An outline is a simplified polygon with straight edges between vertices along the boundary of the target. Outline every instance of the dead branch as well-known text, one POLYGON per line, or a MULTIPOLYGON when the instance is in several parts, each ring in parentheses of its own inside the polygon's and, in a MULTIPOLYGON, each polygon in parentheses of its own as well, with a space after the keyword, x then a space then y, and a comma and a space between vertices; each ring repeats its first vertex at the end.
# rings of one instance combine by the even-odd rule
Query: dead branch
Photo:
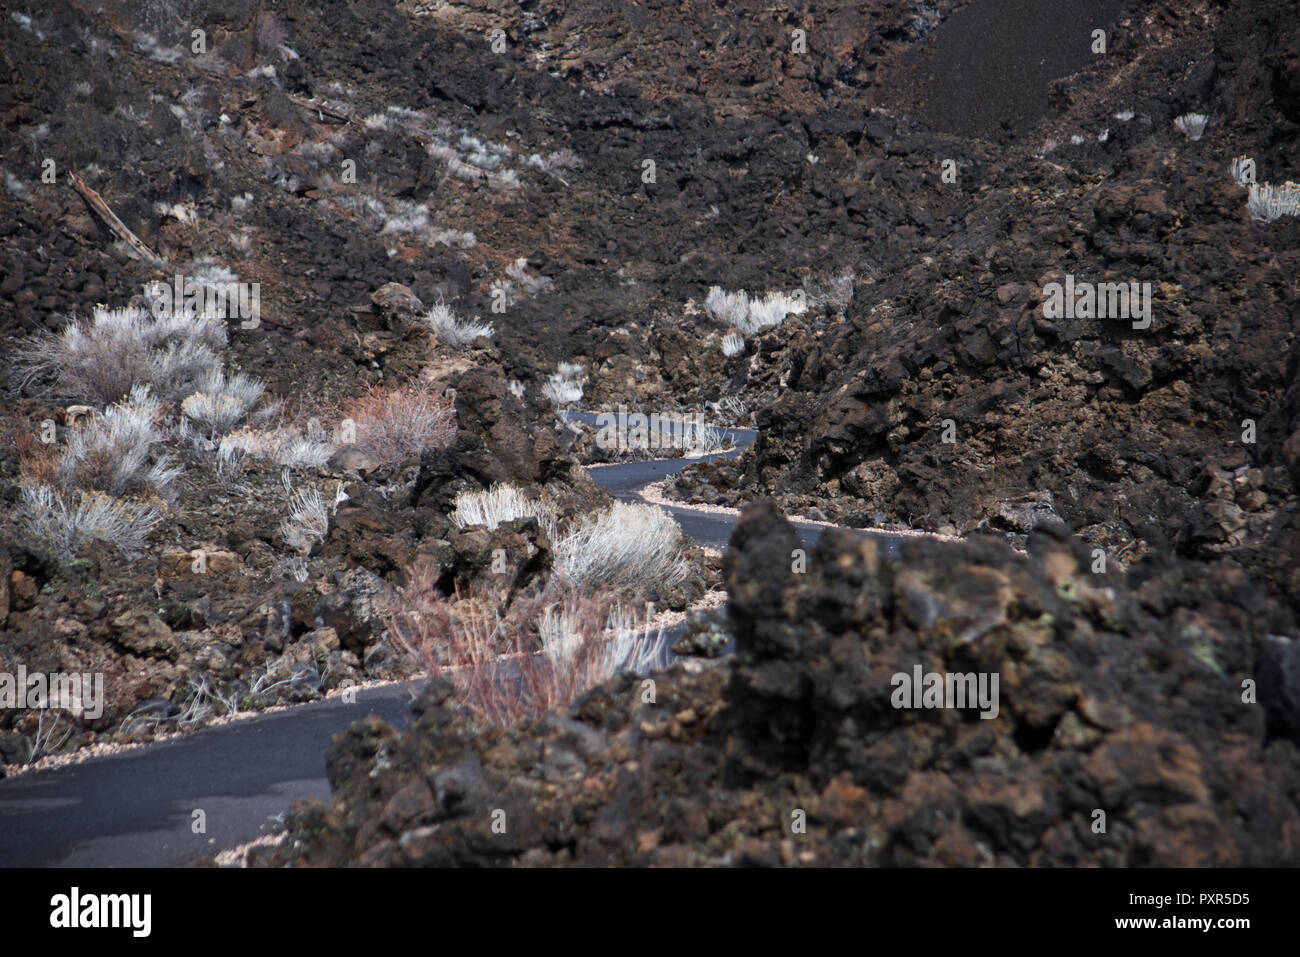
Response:
POLYGON ((91 211, 115 234, 124 242, 130 254, 135 258, 143 261, 157 269, 166 269, 168 264, 166 259, 156 254, 133 233, 110 209, 98 193, 88 187, 78 175, 70 172, 69 176, 70 184, 81 196, 91 211))
POLYGON ((298 95, 288 94, 290 100, 300 107, 309 112, 315 114, 320 122, 330 122, 336 124, 359 124, 363 121, 354 113, 341 107, 327 105, 323 102, 306 98, 298 95))

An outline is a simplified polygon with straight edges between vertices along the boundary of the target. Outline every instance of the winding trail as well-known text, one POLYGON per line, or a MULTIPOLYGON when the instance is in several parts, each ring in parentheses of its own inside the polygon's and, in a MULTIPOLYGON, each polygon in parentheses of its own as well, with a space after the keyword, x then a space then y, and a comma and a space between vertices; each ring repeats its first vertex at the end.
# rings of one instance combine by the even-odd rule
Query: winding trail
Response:
POLYGON ((0 782, 0 866, 151 867, 181 865, 274 832, 279 818, 294 800, 305 797, 328 798, 324 755, 332 734, 372 713, 399 727, 410 721, 408 685, 394 685, 358 691, 354 705, 334 698, 213 727, 146 746, 53 769, 28 772, 0 782), (198 808, 206 815, 206 833, 192 834, 192 814, 198 808))
MULTIPOLYGON (((324 755, 333 734, 371 713, 400 728, 410 721, 411 683, 358 690, 354 704, 337 697, 224 724, 146 746, 0 780, 0 867, 60 866, 93 867, 134 866, 179 866, 275 832, 290 802, 303 797, 329 798, 324 755), (192 833, 194 810, 205 812, 206 833, 192 833)), ((697 458, 637 462, 590 468, 593 479, 622 501, 640 502, 639 491, 694 462, 736 456, 756 438, 752 430, 729 430, 736 449, 697 458)), ((702 545, 723 549, 735 516, 681 507, 667 506, 684 531, 702 545)), ((796 524, 804 543, 812 545, 823 530, 822 525, 796 524)), ((570 414, 594 422, 594 414, 570 414)))
MULTIPOLYGON (((678 473, 688 465, 736 457, 755 441, 757 433, 748 429, 721 429, 722 434, 732 440, 734 448, 725 452, 686 458, 649 460, 610 465, 588 466, 588 471, 596 482, 622 502, 642 503, 641 491, 646 487, 678 473)), ((735 516, 685 506, 659 505, 678 522, 684 532, 699 544, 720 550, 726 547, 735 516)), ((792 521, 805 546, 814 544, 825 527, 821 525, 792 521)), ((561 418, 572 419, 595 425, 598 417, 595 413, 570 412, 561 414, 561 418)))

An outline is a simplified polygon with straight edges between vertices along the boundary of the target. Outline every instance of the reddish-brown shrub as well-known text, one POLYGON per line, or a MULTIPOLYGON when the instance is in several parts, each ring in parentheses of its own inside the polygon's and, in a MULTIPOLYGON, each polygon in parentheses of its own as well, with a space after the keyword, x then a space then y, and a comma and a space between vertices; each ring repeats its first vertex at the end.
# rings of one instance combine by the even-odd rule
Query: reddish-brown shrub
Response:
POLYGON ((572 592, 524 599, 506 616, 479 598, 456 595, 447 600, 432 585, 438 570, 422 565, 410 571, 407 584, 384 619, 392 645, 412 666, 430 675, 441 674, 455 685, 458 704, 478 720, 507 725, 564 707, 588 689, 617 673, 629 657, 626 636, 621 640, 608 628, 614 606, 608 598, 572 592))
POLYGON ((346 404, 341 418, 352 421, 355 437, 350 441, 381 464, 396 465, 420 456, 425 450, 449 445, 455 437, 456 426, 454 409, 450 401, 439 394, 435 386, 422 382, 418 382, 392 389, 372 388, 364 395, 346 404))

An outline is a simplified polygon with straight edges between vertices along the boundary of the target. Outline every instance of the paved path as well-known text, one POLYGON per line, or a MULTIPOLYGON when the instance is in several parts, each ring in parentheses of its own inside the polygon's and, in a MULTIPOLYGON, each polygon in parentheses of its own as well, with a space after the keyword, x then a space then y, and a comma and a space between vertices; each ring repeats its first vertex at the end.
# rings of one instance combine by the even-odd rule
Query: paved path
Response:
MULTIPOLYGON (((293 800, 304 797, 328 798, 324 755, 332 735, 371 712, 400 727, 409 720, 410 689, 403 685, 359 691, 354 704, 332 699, 212 727, 169 741, 46 771, 31 772, 0 781, 0 866, 179 866, 276 830, 276 820, 293 800), (196 808, 206 812, 206 834, 192 834, 191 822, 196 808)), ((691 459, 672 462, 644 462, 592 470, 597 481, 623 500, 636 501, 635 490, 685 466, 691 459)), ((672 509, 687 532, 703 544, 724 547, 733 518, 672 509)), ((754 433, 737 430, 735 455, 753 440, 754 433)), ((670 645, 682 629, 664 639, 670 645)))
POLYGON ((398 726, 408 721, 410 693, 404 685, 358 691, 354 705, 335 698, 213 727, 171 740, 55 769, 27 773, 0 781, 0 866, 178 866, 274 831, 275 821, 295 798, 328 796, 324 757, 331 735, 371 712, 398 726), (206 814, 206 834, 192 834, 191 821, 196 808, 206 814))
MULTIPOLYGON (((294 799, 329 796, 324 756, 332 735, 372 712, 398 727, 409 721, 410 684, 359 691, 352 705, 335 698, 212 727, 173 740, 46 771, 33 772, 0 781, 0 866, 180 866, 277 830, 277 821, 294 799), (206 813, 206 834, 193 834, 191 825, 195 809, 206 813)), ((594 479, 622 501, 638 502, 638 490, 701 459, 640 462, 591 469, 594 479)), ((725 548, 734 516, 669 507, 685 532, 701 544, 725 548)), ((731 430, 736 449, 711 458, 736 456, 756 437, 751 430, 731 430)), ((798 532, 810 547, 823 530, 821 526, 798 524, 798 532)), ((685 629, 665 631, 665 649, 685 629)))

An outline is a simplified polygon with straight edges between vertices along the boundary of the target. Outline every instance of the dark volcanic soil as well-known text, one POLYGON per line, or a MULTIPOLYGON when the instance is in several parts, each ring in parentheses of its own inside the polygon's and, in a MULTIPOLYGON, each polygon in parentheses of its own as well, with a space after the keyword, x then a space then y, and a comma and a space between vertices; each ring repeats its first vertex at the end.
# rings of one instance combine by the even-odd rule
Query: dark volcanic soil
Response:
MULTIPOLYGON (((49 419, 65 441, 78 397, 17 387, 0 398, 0 669, 105 671, 110 710, 75 726, 65 748, 149 732, 159 721, 121 725, 142 702, 165 723, 214 689, 256 707, 402 671, 383 637, 381 606, 414 560, 435 561, 447 589, 474 584, 495 547, 521 557, 545 551, 534 531, 458 534, 446 516, 456 492, 512 481, 580 516, 609 501, 577 464, 604 457, 554 422, 541 388, 563 362, 586 370, 581 409, 704 410, 717 425, 753 424, 760 438, 737 462, 688 467, 668 492, 681 500, 737 506, 770 497, 782 511, 859 527, 891 523, 979 538, 960 552, 928 542, 882 558, 840 533, 781 591, 769 584, 792 565, 779 519, 763 506, 736 535, 729 625, 745 650, 737 659, 660 675, 654 706, 626 682, 597 689, 567 717, 488 731, 454 716, 435 685, 417 729, 354 728, 332 757, 337 803, 300 811, 278 859, 298 863, 1294 863, 1300 714, 1295 615, 1300 609, 1300 217, 1252 220, 1230 162, 1249 156, 1262 183, 1300 179, 1300 6, 1294 1, 1106 3, 878 0, 793 4, 331 0, 186 0, 4 3, 0 25, 0 347, 10 367, 28 335, 137 297, 145 283, 210 262, 261 286, 261 326, 230 325, 226 364, 264 381, 296 428, 378 388, 423 381, 454 408, 459 426, 449 447, 384 466, 355 457, 288 469, 256 460, 235 476, 216 471, 213 451, 171 434, 164 446, 182 470, 179 496, 137 560, 99 548, 54 555, 24 534, 16 510, 49 419), (888 675, 915 666, 1000 672, 1004 699, 997 719, 889 708, 888 675), (728 355, 703 302, 711 286, 753 293, 805 291, 810 305, 728 355), (1152 322, 1046 316, 1045 286, 1064 280, 1150 283, 1152 322), (345 493, 318 548, 296 556, 277 535, 290 484, 345 493), (412 320, 411 296, 493 324, 494 335, 455 349, 412 320), (167 266, 133 259, 69 183, 77 174, 167 266), (517 825, 502 842, 485 816, 499 791, 517 825), (1173 127, 1189 111, 1209 116, 1199 141, 1173 127), (188 572, 192 549, 210 552, 213 574, 188 572), (793 808, 807 811, 807 835, 788 832, 793 808)), ((0 767, 32 753, 37 717, 0 711, 0 767)), ((667 600, 679 607, 711 581, 704 561, 697 582, 667 600)))
POLYGON ((1090 1, 1085 16, 1073 0, 1006 0, 1000 3, 969 3, 934 27, 934 41, 908 52, 905 68, 898 72, 898 85, 912 93, 919 115, 934 129, 967 137, 999 138, 999 134, 1026 134, 1049 112, 1049 93, 1053 82, 1086 68, 1099 54, 1092 52, 1092 29, 1107 31, 1109 43, 1121 44, 1115 55, 1124 56, 1126 30, 1108 31, 1126 5, 1120 0, 1090 1))
MULTIPOLYGON (((879 278, 856 295, 841 324, 788 333, 781 392, 757 420, 763 436, 744 464, 682 479, 678 492, 734 504, 770 493, 794 512, 817 508, 833 520, 861 526, 887 518, 921 528, 966 531, 987 524, 1023 535, 1027 505, 1061 519, 1119 561, 1169 548, 1190 558, 1230 555, 1293 607, 1300 601, 1299 408, 1296 266, 1300 219, 1255 222, 1244 210, 1245 192, 1227 173, 1232 157, 1249 155, 1276 182, 1300 170, 1296 139, 1300 33, 1294 7, 1235 3, 1200 20, 1161 5, 1112 34, 1108 58, 1130 58, 1122 68, 1106 58, 1051 85, 1052 114, 997 150, 969 140, 940 143, 931 134, 886 135, 867 161, 888 176, 913 157, 914 179, 931 178, 928 196, 916 191, 895 232, 911 238, 911 249, 882 257, 879 278), (1146 282, 1154 298, 1149 329, 1113 318, 1047 318, 1043 288, 1069 275, 1081 282, 1146 282), (924 168, 924 154, 958 157, 959 181, 945 191, 924 168), (1170 126, 1174 117, 1193 108, 1211 114, 1208 134, 1190 142, 1170 126)), ((989 124, 1016 101, 995 95, 988 113, 947 113, 958 96, 929 111, 952 131, 994 133, 989 124)), ((1014 65, 991 56, 970 88, 983 90, 1014 65)), ((938 50, 962 15, 935 29, 938 50)))

